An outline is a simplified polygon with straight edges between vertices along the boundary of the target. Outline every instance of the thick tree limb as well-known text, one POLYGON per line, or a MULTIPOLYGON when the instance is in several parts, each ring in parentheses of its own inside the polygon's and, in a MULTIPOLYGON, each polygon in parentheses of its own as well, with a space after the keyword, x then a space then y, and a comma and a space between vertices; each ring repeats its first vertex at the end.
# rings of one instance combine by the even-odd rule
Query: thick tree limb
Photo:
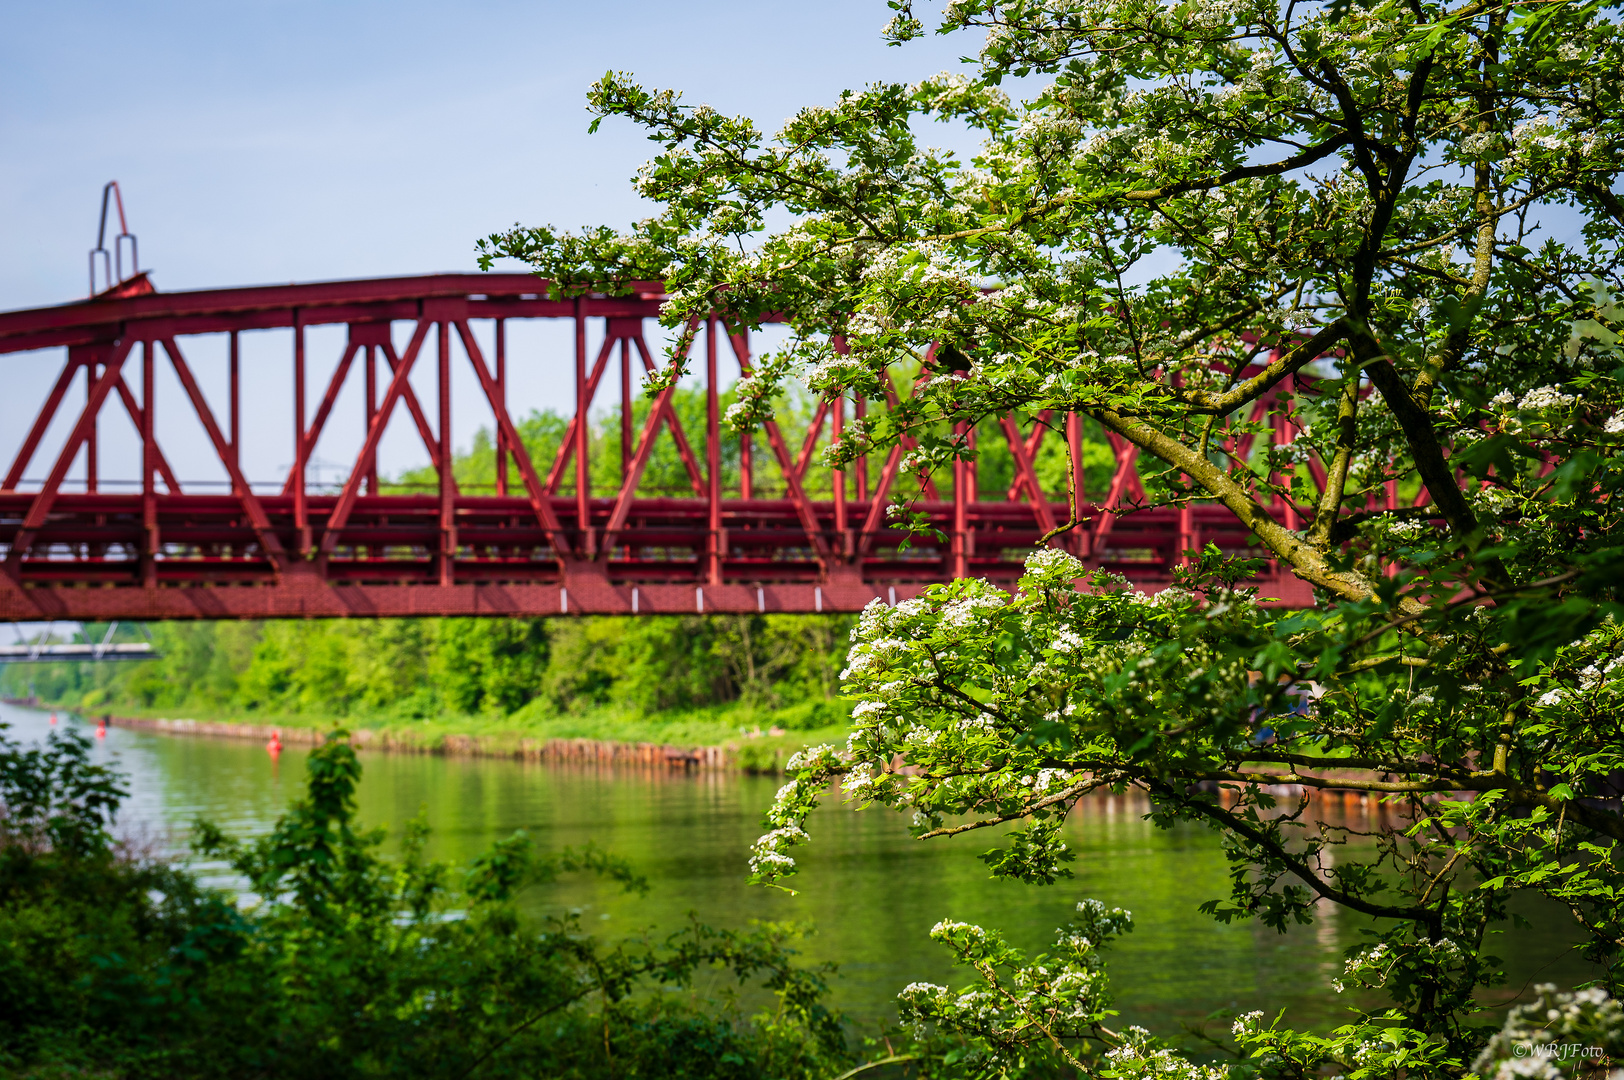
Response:
POLYGON ((1308 536, 1310 542, 1322 548, 1328 546, 1342 503, 1357 439, 1356 423, 1359 383, 1358 375, 1350 373, 1344 380, 1343 390, 1339 399, 1336 426, 1336 450, 1328 467, 1324 486, 1308 536))
POLYGON ((1175 396, 1197 413, 1224 416, 1243 406, 1265 393, 1281 380, 1325 355, 1347 336, 1350 327, 1339 318, 1264 367, 1262 371, 1220 395, 1194 390, 1174 390, 1175 396))
POLYGON ((1143 422, 1123 416, 1114 410, 1101 408, 1086 410, 1104 426, 1185 473, 1190 479, 1220 501, 1279 558, 1288 564, 1297 576, 1345 600, 1362 601, 1373 595, 1371 583, 1357 572, 1334 570, 1322 552, 1299 534, 1282 526, 1258 503, 1244 487, 1191 448, 1143 422))
POLYGON ((1418 472, 1433 501, 1457 538, 1463 540, 1475 532, 1478 522, 1447 463, 1433 425, 1431 413, 1414 398, 1390 359, 1380 353, 1374 342, 1365 340, 1362 351, 1369 351, 1369 361, 1363 364, 1374 384, 1393 413, 1404 435, 1418 472))
POLYGON ((1179 182, 1151 189, 1119 193, 1114 197, 1130 201, 1154 201, 1179 195, 1221 187, 1245 179, 1280 175, 1318 162, 1353 142, 1352 134, 1345 132, 1340 135, 1291 157, 1269 164, 1239 167, 1211 177, 1179 182))

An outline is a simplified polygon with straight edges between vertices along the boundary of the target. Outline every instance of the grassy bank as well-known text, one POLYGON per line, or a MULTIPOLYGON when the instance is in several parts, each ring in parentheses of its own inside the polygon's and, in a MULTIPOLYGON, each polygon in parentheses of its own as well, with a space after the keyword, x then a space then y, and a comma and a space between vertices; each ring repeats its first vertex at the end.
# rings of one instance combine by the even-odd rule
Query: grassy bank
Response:
MULTIPOLYGON (((832 703, 810 702, 780 710, 763 710, 738 703, 648 716, 605 707, 578 714, 547 713, 542 708, 528 708, 509 716, 452 716, 407 720, 382 716, 337 716, 185 711, 169 709, 120 709, 110 715, 141 720, 194 721, 200 734, 237 734, 233 731, 209 729, 252 725, 258 738, 263 729, 279 729, 288 742, 314 742, 316 734, 341 726, 362 735, 363 746, 430 753, 471 753, 489 756, 523 756, 551 740, 582 740, 632 744, 649 743, 685 749, 721 747, 729 764, 750 772, 777 773, 792 754, 807 746, 844 740, 848 728, 832 703)), ((41 702, 68 712, 78 711, 73 702, 41 702)))
POLYGON ((561 738, 696 747, 733 745, 737 761, 763 770, 809 742, 842 738, 848 709, 835 695, 851 619, 843 616, 738 615, 641 618, 356 620, 157 624, 147 629, 120 625, 118 634, 150 635, 159 657, 136 663, 11 665, 0 671, 0 696, 33 698, 81 715, 176 719, 325 731, 335 726, 376 733, 373 744, 428 751, 476 744, 500 749, 561 738))

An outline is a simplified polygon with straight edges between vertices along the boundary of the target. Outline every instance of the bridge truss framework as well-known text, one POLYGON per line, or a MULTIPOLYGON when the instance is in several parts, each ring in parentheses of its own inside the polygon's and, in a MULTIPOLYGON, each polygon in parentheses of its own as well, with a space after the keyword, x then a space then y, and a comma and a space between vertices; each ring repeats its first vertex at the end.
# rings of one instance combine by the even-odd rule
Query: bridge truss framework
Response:
MULTIPOLYGON (((1001 501, 976 498, 973 464, 960 462, 915 504, 946 540, 907 547, 885 512, 901 483, 907 443, 831 475, 831 498, 813 499, 806 484, 825 425, 837 437, 848 419, 887 403, 845 399, 821 404, 802 445, 793 447, 773 422, 762 433, 772 460, 755 462, 750 439, 740 442, 737 490, 722 489, 722 429, 718 347, 726 340, 742 372, 751 370, 749 335, 704 334, 705 431, 686 432, 667 389, 653 400, 640 431, 631 431, 631 373, 659 365, 643 331, 663 299, 657 284, 630 296, 548 300, 544 283, 522 274, 445 275, 171 293, 150 292, 142 278, 89 301, 0 315, 0 353, 66 348, 60 373, 0 485, 0 621, 458 615, 525 615, 855 611, 877 598, 894 604, 933 582, 973 575, 1008 584, 1020 573, 1020 554, 1069 518, 1069 505, 1042 492, 1033 464, 1044 438, 1066 438, 1077 471, 1084 428, 1077 417, 1043 414, 1024 429, 1009 416, 999 424, 1015 464, 1015 480, 1001 501), (280 328, 293 330, 294 460, 277 494, 256 493, 239 465, 241 334, 280 328), (507 396, 507 324, 516 319, 569 320, 573 325, 573 367, 545 358, 573 374, 576 407, 555 460, 532 462, 519 436, 507 396), (154 384, 159 365, 171 367, 230 482, 229 493, 185 491, 157 435, 154 384), (498 461, 495 495, 461 492, 451 471, 452 368, 470 364, 492 421, 498 461), (365 382, 365 439, 339 494, 308 490, 306 473, 340 392, 352 377, 365 382), (589 409, 618 350, 623 402, 622 469, 617 491, 597 493, 589 485, 589 409), (433 495, 381 493, 377 447, 392 421, 416 427, 439 482, 433 495), (125 411, 142 438, 141 490, 124 494, 99 489, 97 423, 109 408, 125 411), (305 327, 346 325, 348 339, 313 414, 309 411, 305 327), (183 345, 189 336, 229 334, 229 390, 223 402, 205 396, 183 345), (637 495, 656 440, 673 439, 692 491, 682 498, 637 495), (38 486, 22 484, 48 429, 83 372, 85 396, 66 441, 38 486), (434 366, 438 414, 431 420, 408 379, 415 368, 434 366), (488 361, 471 327, 474 320, 493 320, 495 353, 488 361), (756 469, 774 469, 783 498, 759 498, 756 469), (604 335, 594 358, 587 349, 589 321, 602 319, 604 335), (397 352, 393 325, 411 323, 410 341, 397 352), (82 455, 81 491, 63 483, 82 455)), ((1105 492, 1085 492, 1086 525, 1051 541, 1150 590, 1165 585, 1182 552, 1210 541, 1227 550, 1248 550, 1249 537, 1228 511, 1214 505, 1133 509, 1143 497, 1134 447, 1110 435, 1115 472, 1105 492)), ((1272 570, 1263 591, 1293 606, 1313 600, 1300 581, 1272 570)), ((1254 421, 1280 404, 1273 394, 1253 404, 1254 421)), ((1275 440, 1291 439, 1290 421, 1275 426, 1275 440)))

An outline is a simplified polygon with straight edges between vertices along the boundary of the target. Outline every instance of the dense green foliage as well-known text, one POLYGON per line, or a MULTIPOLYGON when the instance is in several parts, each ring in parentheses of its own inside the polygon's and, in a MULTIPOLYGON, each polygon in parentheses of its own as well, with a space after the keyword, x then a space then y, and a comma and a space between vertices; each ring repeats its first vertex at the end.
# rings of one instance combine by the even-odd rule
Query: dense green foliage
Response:
POLYGON ((833 699, 850 619, 836 616, 749 616, 545 619, 447 619, 168 623, 150 628, 161 659, 139 663, 16 665, 0 671, 0 693, 25 697, 31 687, 43 701, 87 712, 117 710, 191 710, 203 716, 353 718, 391 720, 466 716, 505 717, 523 710, 570 713, 603 707, 638 716, 739 702, 769 712, 802 717, 805 726, 825 726, 845 715, 833 699))
MULTIPOLYGON (((1140 450, 1153 502, 1222 506, 1268 563, 1194 551, 1169 590, 1151 598, 1108 571, 1077 530, 1032 557, 1016 592, 960 581, 863 616, 845 678, 857 701, 850 740, 801 756, 753 858, 762 881, 783 880, 832 781, 856 797, 910 812, 922 838, 1015 824, 986 858, 995 874, 1051 884, 1068 873, 1058 823, 1092 789, 1142 790, 1158 823, 1203 822, 1221 835, 1234 870, 1228 895, 1201 898, 1213 917, 1282 928, 1334 905, 1374 921, 1339 981, 1391 998, 1327 1038, 1247 1017, 1235 1025, 1242 1071, 1274 1076, 1567 1075, 1588 1066, 1583 1054, 1534 1055, 1529 1045, 1589 1025, 1597 1053, 1614 1054, 1624 965, 1624 632, 1624 198, 1624 33, 1617 0, 951 0, 938 10, 938 33, 978 35, 963 69, 910 83, 876 83, 798 112, 776 132, 610 71, 588 95, 595 115, 638 124, 658 149, 633 182, 656 210, 626 230, 517 228, 484 241, 484 259, 522 258, 561 295, 662 279, 665 325, 788 323, 790 345, 761 362, 729 417, 745 425, 770 413, 790 379, 822 393, 882 401, 900 374, 906 394, 824 456, 837 464, 918 438, 909 465, 929 469, 979 453, 962 433, 1008 413, 1075 412, 1140 450), (1597 985, 1570 997, 1542 988, 1546 1030, 1495 1037, 1482 1004, 1504 977, 1491 945, 1519 897, 1551 901, 1598 970, 1597 985), (1328 824, 1280 789, 1354 791, 1385 800, 1391 816, 1367 829, 1328 824), (1266 567, 1310 585, 1319 605, 1301 613, 1268 608, 1251 584, 1266 567), (929 124, 949 123, 978 148, 969 158, 925 144, 929 124)), ((1216 1077, 1223 1071, 1110 1023, 1097 949, 1126 919, 1089 907, 1046 958, 1015 955, 992 932, 945 920, 936 935, 979 975, 971 988, 912 986, 902 1000, 918 1023, 972 1039, 981 1075, 1017 1073, 1040 1047, 1098 1075, 1216 1077)), ((891 0, 887 37, 899 47, 927 31, 911 0, 891 0)))
POLYGON ((426 826, 409 826, 401 860, 380 859, 381 832, 361 830, 353 815, 360 762, 339 735, 309 758, 307 792, 266 836, 244 844, 201 822, 194 841, 202 852, 228 860, 259 900, 246 908, 198 884, 189 873, 114 844, 106 830, 123 792, 117 776, 89 762, 87 740, 70 732, 28 749, 0 737, 0 1076, 78 1075, 123 1078, 577 1077, 794 1078, 832 1075, 849 1063, 841 1024, 821 1003, 829 971, 795 966, 789 927, 765 926, 743 933, 716 931, 696 921, 672 933, 605 944, 585 934, 572 916, 531 927, 516 913, 515 896, 569 871, 602 873, 637 891, 648 886, 621 862, 593 848, 542 856, 518 833, 463 868, 423 858, 426 826), (724 1000, 707 1001, 692 990, 708 971, 710 986, 758 984, 768 1005, 748 1020, 724 1000))

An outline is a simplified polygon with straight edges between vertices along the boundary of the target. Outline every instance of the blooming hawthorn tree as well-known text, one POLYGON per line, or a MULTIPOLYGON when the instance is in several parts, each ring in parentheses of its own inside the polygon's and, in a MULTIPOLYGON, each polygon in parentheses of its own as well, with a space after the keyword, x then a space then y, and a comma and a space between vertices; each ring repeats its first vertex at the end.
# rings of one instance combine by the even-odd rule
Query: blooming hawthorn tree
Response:
MULTIPOLYGON (((1397 0, 950 0, 937 31, 983 37, 963 71, 908 84, 876 84, 796 114, 776 134, 612 72, 591 90, 592 111, 641 124, 661 149, 634 182, 660 211, 627 231, 517 228, 483 242, 482 258, 521 257, 564 294, 664 279, 676 378, 695 326, 714 312, 735 328, 785 319, 794 339, 746 379, 732 419, 743 426, 769 414, 779 386, 798 375, 819 392, 884 398, 892 370, 923 373, 911 391, 829 450, 836 463, 911 435, 923 470, 975 452, 954 430, 1009 412, 1074 411, 1141 449, 1156 499, 1221 503, 1250 531, 1264 556, 1315 589, 1314 609, 1279 610, 1251 586, 1263 562, 1192 551, 1172 587, 1148 597, 1064 550, 1064 534, 1032 556, 1014 593, 964 580, 862 615, 844 680, 856 703, 849 742, 801 754, 751 861, 762 882, 788 877, 811 810, 837 781, 851 797, 908 811, 921 838, 994 829, 993 873, 1048 883, 1068 873, 1061 822, 1090 791, 1141 789, 1158 824, 1199 821, 1222 835, 1233 887, 1205 910, 1283 929, 1328 902, 1374 918, 1371 940, 1350 956, 1342 984, 1386 991, 1392 1006, 1322 1038, 1243 1016, 1233 1032, 1242 1065, 1274 1075, 1458 1073, 1502 1060, 1472 1013, 1501 976, 1490 938, 1519 892, 1566 913, 1604 992, 1617 993, 1623 940, 1624 625, 1619 622, 1624 351, 1619 348, 1623 47, 1615 3, 1397 0), (1328 823, 1280 787, 1376 796, 1391 812, 1370 827, 1328 823), (981 147, 969 160, 921 141, 933 120, 973 133, 981 147), (1281 427, 1290 439, 1245 439, 1281 427)), ((910 986, 905 1014, 976 1048, 956 1066, 996 1074, 1038 1052, 1119 1076, 1203 1072, 1141 1031, 1113 1031, 1099 950, 1128 917, 1085 905, 1052 954, 1028 960, 983 929, 944 922, 935 933, 979 978, 969 990, 910 986)), ((926 31, 907 0, 884 32, 899 46, 926 31)))

